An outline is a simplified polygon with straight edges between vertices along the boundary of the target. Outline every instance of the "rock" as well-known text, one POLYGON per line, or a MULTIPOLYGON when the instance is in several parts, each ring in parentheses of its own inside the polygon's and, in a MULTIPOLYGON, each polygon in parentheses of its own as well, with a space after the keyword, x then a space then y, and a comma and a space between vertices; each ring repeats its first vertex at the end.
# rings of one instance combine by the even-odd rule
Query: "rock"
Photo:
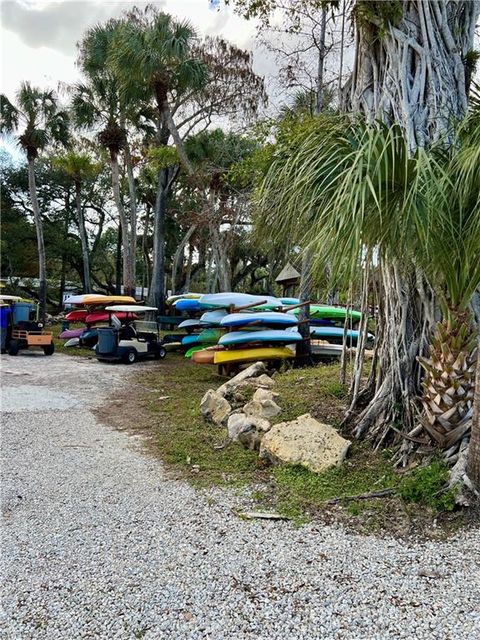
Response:
POLYGON ((256 362, 248 367, 226 382, 217 389, 217 393, 224 397, 235 392, 238 386, 245 381, 251 378, 255 378, 266 372, 266 366, 264 362, 256 362))
POLYGON ((273 393, 272 391, 260 388, 256 390, 251 401, 244 406, 244 412, 249 415, 258 416, 264 419, 270 419, 276 416, 281 412, 281 408, 277 404, 273 398, 278 398, 278 394, 273 393))
POLYGON ((204 418, 218 424, 222 424, 231 411, 231 407, 227 400, 218 393, 212 389, 209 389, 205 394, 201 401, 200 408, 202 414, 204 418))
POLYGON ((249 416, 242 412, 238 412, 230 415, 227 423, 228 437, 232 440, 237 440, 240 433, 253 427, 264 433, 268 431, 271 427, 270 421, 254 416, 249 416))
POLYGON ((260 457, 273 463, 283 462, 291 464, 299 464, 306 467, 312 471, 319 473, 331 467, 339 465, 343 462, 351 442, 341 437, 333 427, 320 423, 309 414, 305 414, 292 421, 276 424, 271 428, 262 440, 260 447, 260 457))

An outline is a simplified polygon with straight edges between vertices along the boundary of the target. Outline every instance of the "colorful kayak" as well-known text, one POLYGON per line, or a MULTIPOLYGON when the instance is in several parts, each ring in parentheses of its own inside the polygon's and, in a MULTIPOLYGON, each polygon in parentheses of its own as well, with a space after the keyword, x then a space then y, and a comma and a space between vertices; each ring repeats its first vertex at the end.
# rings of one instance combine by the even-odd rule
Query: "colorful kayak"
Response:
POLYGON ((215 310, 209 311, 204 312, 200 318, 200 321, 213 325, 219 326, 221 324, 221 320, 227 315, 226 311, 222 309, 215 310))
POLYGON ((218 343, 223 346, 228 346, 240 344, 263 343, 271 344, 272 343, 279 343, 288 344, 301 341, 302 337, 298 331, 291 331, 268 329, 270 330, 250 331, 233 331, 226 334, 219 339, 218 343))
POLYGON ((285 313, 264 311, 262 312, 247 313, 249 312, 228 314, 221 320, 220 325, 227 327, 238 327, 251 325, 268 326, 294 326, 298 324, 298 321, 296 317, 285 313))
POLYGON ((135 304, 136 302, 134 298, 130 296, 116 295, 90 294, 83 294, 81 295, 71 296, 65 300, 65 305, 84 306, 106 305, 121 304, 135 304))
POLYGON ((79 338, 71 338, 64 343, 64 348, 69 348, 79 346, 79 338))
POLYGON ((192 357, 192 361, 198 364, 214 364, 215 353, 224 349, 216 344, 215 346, 210 346, 193 352, 192 357))
MULTIPOLYGON (((347 316, 347 309, 343 307, 338 307, 323 305, 310 305, 310 317, 314 319, 345 319, 347 316)), ((361 313, 351 309, 348 314, 354 322, 360 321, 361 317, 361 313)), ((288 310, 288 313, 297 316, 300 312, 300 308, 288 310)))
POLYGON ((258 348, 233 349, 214 352, 214 364, 240 363, 242 362, 261 361, 278 360, 294 358, 295 354, 292 350, 286 347, 262 347, 258 348))
POLYGON ((195 329, 202 328, 203 328, 209 324, 202 321, 203 320, 188 318, 190 319, 183 320, 178 326, 179 329, 184 329, 188 331, 191 331, 195 329))
POLYGON ((63 340, 63 339, 68 340, 74 338, 79 338, 85 330, 85 326, 81 328, 75 329, 67 329, 63 331, 59 334, 59 338, 63 340))
MULTIPOLYGON (((89 314, 86 316, 85 321, 86 324, 95 324, 101 322, 108 322, 110 315, 107 311, 98 311, 89 314)), ((128 319, 133 320, 138 319, 138 315, 131 313, 119 312, 115 312, 115 316, 121 321, 128 319)))
POLYGON ((220 308, 227 309, 230 307, 240 307, 257 304, 255 308, 262 309, 274 309, 282 307, 282 303, 280 299, 270 296, 261 296, 242 293, 224 292, 226 293, 208 294, 203 295, 198 301, 201 308, 220 308))
MULTIPOLYGON (((313 338, 322 339, 333 343, 342 344, 344 333, 344 329, 341 327, 310 327, 310 333, 313 338)), ((347 330, 347 344, 355 346, 357 344, 359 336, 359 332, 355 330, 347 330)), ((367 342, 373 341, 374 337, 370 332, 367 336, 367 342)))
POLYGON ((195 345, 187 350, 184 355, 185 358, 191 358, 194 353, 200 351, 200 350, 204 350, 206 345, 195 345))
POLYGON ((217 344, 219 340, 223 335, 224 331, 217 329, 206 329, 198 334, 194 334, 185 336, 182 340, 182 345, 207 344, 217 344))
POLYGON ((173 305, 177 311, 186 311, 190 312, 199 311, 201 308, 199 304, 199 299, 184 299, 182 298, 173 303, 173 305))
POLYGON ((191 292, 193 293, 187 293, 169 296, 166 301, 167 305, 173 304, 179 300, 188 299, 199 299, 203 294, 199 293, 195 293, 191 292))
POLYGON ((65 320, 69 321, 70 322, 84 322, 86 317, 89 313, 89 311, 85 309, 77 309, 79 310, 75 310, 68 312, 65 316, 65 320))

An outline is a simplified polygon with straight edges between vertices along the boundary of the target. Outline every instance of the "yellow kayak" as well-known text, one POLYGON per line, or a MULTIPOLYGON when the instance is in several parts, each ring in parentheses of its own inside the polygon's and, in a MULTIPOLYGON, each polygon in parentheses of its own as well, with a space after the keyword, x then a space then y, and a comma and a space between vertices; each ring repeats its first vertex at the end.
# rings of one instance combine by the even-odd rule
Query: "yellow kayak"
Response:
POLYGON ((228 363, 241 362, 286 359, 295 357, 294 351, 286 347, 261 347, 259 348, 237 349, 218 351, 214 352, 214 364, 224 364, 228 363))

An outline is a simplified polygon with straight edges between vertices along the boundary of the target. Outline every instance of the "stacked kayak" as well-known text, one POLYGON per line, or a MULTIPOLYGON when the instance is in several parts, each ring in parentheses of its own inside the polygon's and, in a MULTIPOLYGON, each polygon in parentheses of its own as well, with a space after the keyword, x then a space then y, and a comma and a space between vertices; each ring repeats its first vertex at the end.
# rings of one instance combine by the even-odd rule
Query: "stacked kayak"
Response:
MULTIPOLYGON (((65 315, 65 320, 69 323, 83 324, 83 327, 73 328, 68 327, 60 333, 59 338, 66 341, 64 346, 69 347, 77 346, 90 347, 94 347, 98 340, 98 334, 97 327, 109 323, 110 314, 105 310, 107 306, 114 304, 135 304, 136 302, 132 296, 92 294, 83 294, 68 297, 65 302, 65 306, 75 307, 65 315)), ((128 314, 119 312, 115 314, 120 322, 125 322, 128 314)), ((132 313, 127 318, 132 319, 132 313)))

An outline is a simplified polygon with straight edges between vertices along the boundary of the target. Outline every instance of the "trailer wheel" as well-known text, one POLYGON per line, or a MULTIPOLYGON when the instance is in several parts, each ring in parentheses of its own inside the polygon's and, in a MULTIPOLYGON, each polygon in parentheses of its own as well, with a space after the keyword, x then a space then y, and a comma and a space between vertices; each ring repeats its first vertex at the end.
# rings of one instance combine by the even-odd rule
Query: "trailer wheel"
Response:
POLYGON ((55 348, 53 341, 52 343, 43 347, 44 354, 47 356, 53 355, 55 348))
POLYGON ((18 354, 19 350, 19 342, 16 340, 12 340, 9 342, 8 349, 8 353, 10 356, 14 356, 18 354))
POLYGON ((136 362, 137 360, 137 353, 135 349, 130 349, 125 355, 123 360, 125 364, 132 364, 136 362))

